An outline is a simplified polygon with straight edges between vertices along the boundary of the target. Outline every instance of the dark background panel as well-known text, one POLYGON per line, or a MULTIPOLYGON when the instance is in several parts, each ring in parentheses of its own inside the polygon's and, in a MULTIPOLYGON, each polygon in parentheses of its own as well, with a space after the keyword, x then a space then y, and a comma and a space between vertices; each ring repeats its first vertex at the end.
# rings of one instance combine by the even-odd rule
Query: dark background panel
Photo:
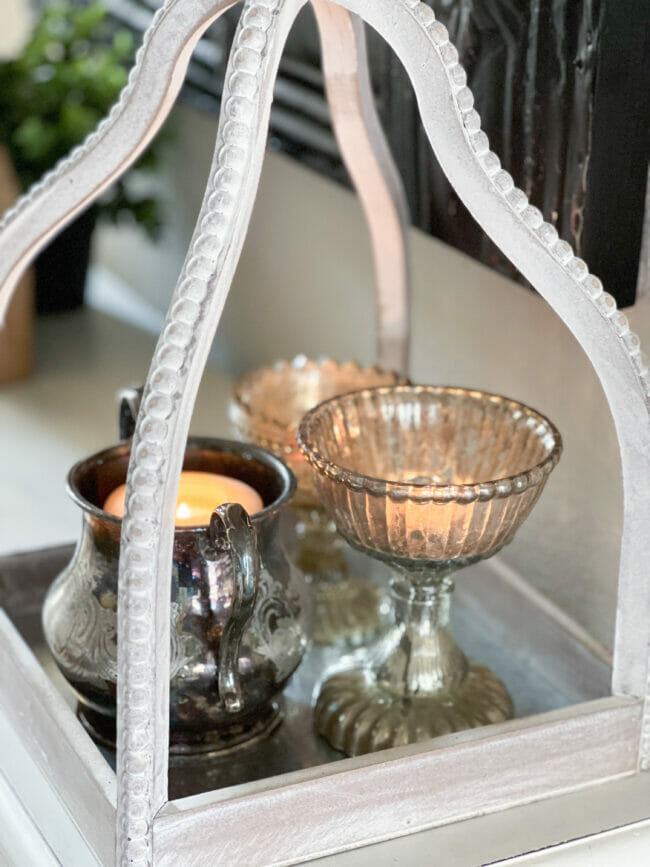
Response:
MULTIPOLYGON (((650 0, 427 0, 447 27, 464 63, 489 142, 517 183, 604 282, 622 305, 635 301, 650 143, 650 0)), ((423 133, 410 83, 390 48, 372 31, 369 40, 372 74, 379 112, 405 185, 414 224, 516 279, 519 275, 473 221, 437 165, 423 133)), ((280 67, 271 122, 271 146, 344 183, 349 183, 331 132, 321 76, 318 37, 309 6, 299 16, 280 67)), ((228 12, 198 44, 181 97, 207 111, 217 113, 228 52, 240 6, 228 12)), ((141 33, 159 0, 107 0, 114 16, 141 33)))

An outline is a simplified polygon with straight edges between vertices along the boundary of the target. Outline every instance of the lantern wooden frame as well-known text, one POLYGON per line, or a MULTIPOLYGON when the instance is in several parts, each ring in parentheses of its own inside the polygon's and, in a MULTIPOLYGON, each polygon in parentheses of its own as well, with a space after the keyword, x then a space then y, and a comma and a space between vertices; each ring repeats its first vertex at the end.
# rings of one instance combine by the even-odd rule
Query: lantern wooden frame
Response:
MULTIPOLYGON (((650 374, 637 337, 598 280, 533 206, 491 152, 456 52, 430 7, 416 0, 313 0, 324 39, 325 69, 337 132, 364 204, 373 239, 378 289, 379 362, 402 369, 406 362, 408 280, 404 250, 405 211, 398 182, 374 116, 365 67, 361 20, 375 28, 395 50, 412 80, 426 132, 444 171, 477 221, 561 317, 580 342, 600 378, 614 418, 620 448, 624 487, 624 517, 611 697, 545 714, 290 775, 233 791, 225 790, 167 803, 169 604, 173 514, 184 444, 198 386, 244 240, 262 164, 274 80, 286 36, 304 0, 246 0, 227 72, 214 161, 197 225, 150 370, 134 440, 122 541, 118 622, 118 768, 116 786, 46 682, 30 662, 9 623, 2 623, 1 643, 22 677, 20 714, 30 719, 30 750, 52 750, 50 770, 78 769, 84 778, 65 781, 63 803, 81 813, 77 821, 83 837, 102 864, 113 858, 114 826, 119 864, 215 863, 216 852, 236 851, 240 863, 255 863, 261 850, 275 863, 289 863, 539 798, 591 782, 642 771, 650 761, 650 715, 648 711, 648 662, 650 594, 650 374), (350 811, 349 798, 361 805, 350 811)), ((121 101, 93 135, 18 203, 0 226, 0 308, 5 309, 19 275, 45 243, 129 166, 160 126, 178 92, 191 51, 205 28, 237 0, 168 0, 154 18, 121 101)), ((12 674, 4 672, 3 689, 12 690, 12 674)))

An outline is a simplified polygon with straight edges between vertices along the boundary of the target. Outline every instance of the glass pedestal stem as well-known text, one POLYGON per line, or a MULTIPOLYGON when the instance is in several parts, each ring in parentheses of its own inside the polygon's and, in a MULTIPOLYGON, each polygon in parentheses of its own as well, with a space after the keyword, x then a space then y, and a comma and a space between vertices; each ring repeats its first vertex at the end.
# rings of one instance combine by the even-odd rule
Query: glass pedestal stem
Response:
POLYGON ((339 581, 345 573, 346 566, 342 548, 344 543, 342 539, 320 505, 294 505, 293 509, 296 519, 295 531, 298 544, 296 564, 301 572, 309 579, 339 581))
POLYGON ((441 695, 456 690, 468 674, 467 659, 451 634, 449 626, 451 596, 454 585, 449 575, 452 569, 416 573, 406 570, 391 582, 391 593, 395 614, 395 627, 390 639, 388 655, 375 667, 377 685, 403 698, 441 695), (417 581, 422 576, 428 583, 417 581))
POLYGON ((320 505, 303 505, 293 506, 296 517, 296 535, 298 546, 295 563, 312 589, 315 609, 313 640, 317 645, 335 645, 343 650, 362 647, 373 640, 382 626, 385 614, 382 604, 385 592, 372 581, 350 572, 344 554, 345 543, 320 505))
POLYGON ((415 567, 395 563, 400 575, 391 581, 391 594, 394 607, 394 622, 377 646, 372 662, 363 667, 344 670, 328 677, 322 685, 315 709, 316 728, 333 746, 351 756, 424 740, 435 736, 504 720, 512 717, 514 708, 506 687, 488 668, 466 657, 453 638, 449 627, 451 596, 453 589, 452 573, 470 563, 461 558, 415 567))

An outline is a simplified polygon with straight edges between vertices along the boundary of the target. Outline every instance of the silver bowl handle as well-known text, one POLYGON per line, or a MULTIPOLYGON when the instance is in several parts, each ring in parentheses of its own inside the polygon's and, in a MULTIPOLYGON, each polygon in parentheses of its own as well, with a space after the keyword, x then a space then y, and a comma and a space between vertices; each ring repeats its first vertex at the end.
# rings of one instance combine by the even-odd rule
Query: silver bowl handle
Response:
POLYGON ((233 589, 232 610, 223 632, 218 661, 218 689, 226 710, 234 714, 242 708, 242 697, 238 669, 239 653, 241 638, 254 609, 257 593, 260 562, 256 532, 247 513, 240 504, 227 503, 216 508, 212 515, 209 532, 211 541, 217 550, 230 551, 234 580, 233 589))

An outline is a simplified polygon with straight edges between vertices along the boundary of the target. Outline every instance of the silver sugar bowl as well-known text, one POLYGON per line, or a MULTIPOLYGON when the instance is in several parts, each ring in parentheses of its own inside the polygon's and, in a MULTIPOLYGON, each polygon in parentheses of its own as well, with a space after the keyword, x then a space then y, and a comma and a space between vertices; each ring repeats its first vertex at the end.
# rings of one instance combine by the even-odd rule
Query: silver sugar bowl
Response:
MULTIPOLYGON (((217 439, 189 438, 183 469, 217 473, 245 481, 259 493, 265 507, 250 517, 239 504, 227 504, 214 511, 209 527, 176 527, 174 540, 171 601, 170 752, 221 752, 267 735, 281 719, 277 698, 306 650, 304 582, 285 554, 279 534, 280 514, 295 492, 294 474, 276 457, 259 447, 217 439)), ((44 635, 58 666, 79 697, 79 718, 97 740, 113 746, 115 741, 117 590, 121 519, 102 510, 107 495, 125 481, 131 446, 126 442, 93 455, 72 467, 68 477, 68 492, 83 512, 82 534, 71 562, 50 587, 43 608, 44 635)))

